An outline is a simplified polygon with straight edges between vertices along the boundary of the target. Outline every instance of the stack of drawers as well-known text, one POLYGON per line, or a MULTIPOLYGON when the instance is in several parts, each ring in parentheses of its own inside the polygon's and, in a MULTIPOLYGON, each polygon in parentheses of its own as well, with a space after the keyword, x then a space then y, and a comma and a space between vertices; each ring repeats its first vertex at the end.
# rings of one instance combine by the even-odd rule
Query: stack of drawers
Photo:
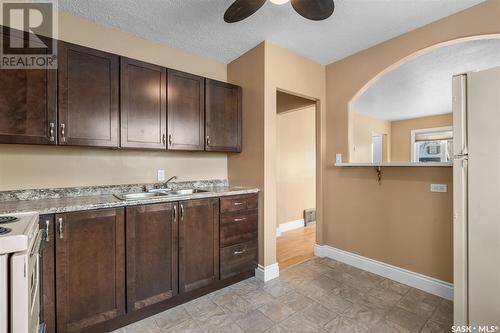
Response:
POLYGON ((258 194, 247 195, 224 197, 220 199, 220 278, 224 279, 253 270, 256 267, 258 258, 258 194))

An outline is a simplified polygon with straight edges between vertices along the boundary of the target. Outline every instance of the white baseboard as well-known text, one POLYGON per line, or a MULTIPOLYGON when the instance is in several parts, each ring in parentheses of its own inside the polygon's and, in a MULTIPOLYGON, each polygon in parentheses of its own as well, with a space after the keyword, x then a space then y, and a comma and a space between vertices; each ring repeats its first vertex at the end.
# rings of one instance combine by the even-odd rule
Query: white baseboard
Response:
POLYGON ((304 219, 298 219, 300 220, 296 220, 280 224, 279 225, 276 232, 276 236, 278 237, 282 235, 282 233, 288 231, 301 228, 302 226, 303 228, 305 224, 304 219))
POLYGON ((388 264, 365 257, 349 252, 325 245, 320 245, 316 244, 314 250, 315 255, 319 257, 327 257, 370 272, 413 287, 449 300, 453 300, 453 284, 414 272, 388 264))
POLYGON ((279 268, 278 263, 274 263, 274 264, 266 266, 258 265, 258 266, 255 270, 255 277, 260 280, 264 282, 266 282, 274 279, 279 277, 279 268))

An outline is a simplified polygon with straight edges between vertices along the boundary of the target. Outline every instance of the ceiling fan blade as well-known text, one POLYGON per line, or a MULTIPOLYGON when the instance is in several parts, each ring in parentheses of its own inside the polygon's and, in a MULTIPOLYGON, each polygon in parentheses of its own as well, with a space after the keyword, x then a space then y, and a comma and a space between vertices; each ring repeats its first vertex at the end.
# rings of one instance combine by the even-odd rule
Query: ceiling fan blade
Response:
POLYGON ((238 22, 245 19, 253 14, 265 4, 266 0, 236 0, 226 11, 224 15, 224 21, 228 23, 233 23, 238 22))
POLYGON ((326 19, 332 15, 334 11, 335 7, 333 0, 291 0, 291 4, 298 14, 308 19, 317 21, 326 19))

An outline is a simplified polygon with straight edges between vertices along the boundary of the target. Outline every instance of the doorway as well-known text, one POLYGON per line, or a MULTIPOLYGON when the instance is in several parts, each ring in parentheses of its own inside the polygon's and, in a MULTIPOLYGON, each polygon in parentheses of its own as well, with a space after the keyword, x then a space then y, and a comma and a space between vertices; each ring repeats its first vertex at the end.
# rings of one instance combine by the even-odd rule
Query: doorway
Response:
POLYGON ((297 96, 289 93, 278 91, 277 96, 277 158, 277 244, 277 259, 280 270, 304 261, 314 256, 314 246, 316 239, 315 208, 316 204, 316 101, 297 96))

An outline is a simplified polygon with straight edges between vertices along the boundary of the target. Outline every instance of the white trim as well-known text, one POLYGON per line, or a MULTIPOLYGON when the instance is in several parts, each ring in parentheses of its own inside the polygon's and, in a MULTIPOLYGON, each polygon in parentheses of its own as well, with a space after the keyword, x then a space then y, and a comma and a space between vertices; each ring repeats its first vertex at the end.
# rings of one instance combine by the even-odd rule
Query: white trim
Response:
POLYGON ((412 162, 394 162, 372 163, 355 163, 344 162, 340 163, 335 163, 335 167, 452 167, 454 162, 416 162, 418 163, 412 162))
POLYGON ((276 232, 276 236, 278 237, 282 235, 282 233, 288 231, 296 229, 298 229, 305 226, 305 224, 304 219, 298 219, 300 220, 296 220, 280 224, 279 225, 277 228, 276 232))
POLYGON ((319 257, 327 257, 387 278, 427 292, 444 298, 449 300, 453 300, 453 284, 414 272, 388 264, 368 258, 352 253, 325 245, 320 245, 316 244, 314 248, 315 255, 319 257))
POLYGON ((278 263, 274 263, 274 264, 266 266, 265 267, 259 264, 257 268, 255 270, 255 277, 260 280, 264 282, 266 282, 274 279, 279 277, 279 267, 278 263))

